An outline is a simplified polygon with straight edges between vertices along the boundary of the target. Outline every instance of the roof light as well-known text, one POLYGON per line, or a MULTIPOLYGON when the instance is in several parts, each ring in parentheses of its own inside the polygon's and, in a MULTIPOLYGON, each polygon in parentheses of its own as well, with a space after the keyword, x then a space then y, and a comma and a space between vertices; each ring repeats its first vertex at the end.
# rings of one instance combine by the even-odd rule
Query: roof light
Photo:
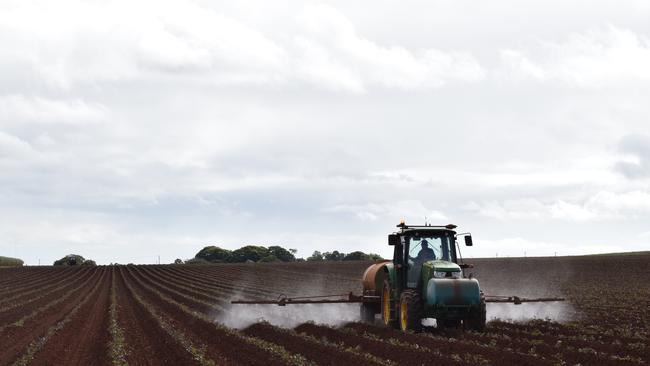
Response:
POLYGON ((444 227, 450 230, 452 230, 456 228, 458 226, 453 224, 449 224, 444 227))

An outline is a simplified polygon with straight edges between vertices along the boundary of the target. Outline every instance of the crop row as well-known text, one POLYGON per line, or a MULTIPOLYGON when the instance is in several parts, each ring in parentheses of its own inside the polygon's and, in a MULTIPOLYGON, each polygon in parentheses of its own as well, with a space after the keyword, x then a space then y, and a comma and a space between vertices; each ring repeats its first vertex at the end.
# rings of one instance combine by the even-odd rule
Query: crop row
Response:
POLYGON ((19 319, 13 322, 0 325, 0 337, 12 340, 0 350, 0 359, 3 363, 20 365, 30 363, 38 352, 42 350, 51 339, 58 338, 57 333, 71 323, 76 325, 73 318, 85 304, 88 304, 90 299, 94 299, 94 294, 101 288, 100 284, 106 281, 108 271, 104 269, 94 269, 92 275, 81 284, 71 290, 67 294, 40 307, 26 306, 22 314, 16 314, 19 319))

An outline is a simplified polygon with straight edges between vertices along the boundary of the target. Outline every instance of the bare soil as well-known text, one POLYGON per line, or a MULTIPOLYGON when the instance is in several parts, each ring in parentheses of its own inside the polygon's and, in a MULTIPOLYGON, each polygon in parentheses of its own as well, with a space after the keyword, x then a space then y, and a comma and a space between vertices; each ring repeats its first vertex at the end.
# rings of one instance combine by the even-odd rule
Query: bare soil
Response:
MULTIPOLYGON (((453 329, 435 329, 422 333, 405 333, 380 326, 352 322, 336 326, 308 323, 286 330, 265 322, 250 325, 241 330, 224 328, 216 320, 227 315, 228 301, 233 298, 275 298, 281 294, 289 296, 359 292, 361 275, 369 263, 361 262, 152 266, 118 266, 87 268, 27 267, 0 269, 0 365, 10 365, 28 353, 30 344, 35 351, 27 363, 37 365, 112 365, 113 359, 110 326, 111 287, 116 284, 117 323, 123 334, 125 361, 131 365, 279 365, 292 364, 343 365, 376 364, 414 365, 439 363, 485 365, 648 365, 650 359, 650 253, 573 257, 474 259, 471 271, 487 294, 533 296, 564 296, 568 300, 561 312, 546 319, 527 315, 515 321, 507 319, 508 313, 489 321, 485 331, 480 333, 453 329)), ((286 306, 287 313, 300 312, 300 307, 286 306)))

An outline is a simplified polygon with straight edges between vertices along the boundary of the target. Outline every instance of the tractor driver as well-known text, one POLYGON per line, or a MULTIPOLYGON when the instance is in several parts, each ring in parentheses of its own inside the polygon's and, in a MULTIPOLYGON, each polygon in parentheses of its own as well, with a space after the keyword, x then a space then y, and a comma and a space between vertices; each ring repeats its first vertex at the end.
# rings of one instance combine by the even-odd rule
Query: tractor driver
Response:
POLYGON ((419 263, 423 263, 430 260, 434 260, 436 259, 435 254, 433 249, 429 248, 429 244, 427 240, 424 238, 421 242, 421 249, 418 253, 416 259, 415 257, 415 262, 419 263))
MULTIPOLYGON (((421 247, 416 257, 409 256, 409 259, 413 261, 413 264, 408 266, 408 283, 413 285, 417 284, 417 279, 419 278, 422 266, 425 262, 431 260, 435 260, 435 254, 433 249, 429 248, 429 244, 426 239, 422 239, 420 243, 421 247)), ((414 251, 417 247, 417 246, 413 248, 414 251)))

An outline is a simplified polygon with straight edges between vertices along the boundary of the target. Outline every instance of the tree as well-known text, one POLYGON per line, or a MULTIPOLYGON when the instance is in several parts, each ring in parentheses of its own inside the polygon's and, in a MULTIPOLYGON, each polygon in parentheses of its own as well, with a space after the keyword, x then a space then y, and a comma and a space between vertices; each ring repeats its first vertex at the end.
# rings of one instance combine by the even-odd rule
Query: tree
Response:
POLYGON ((275 257, 278 260, 285 262, 291 262, 295 261, 295 257, 293 253, 280 246, 270 246, 268 249, 268 254, 275 257))
POLYGON ((259 262, 263 262, 261 263, 268 262, 280 262, 280 260, 274 255, 269 255, 259 260, 259 262))
POLYGON ((4 257, 0 256, 0 267, 4 266, 13 267, 19 267, 23 266, 24 262, 20 259, 8 257, 4 257))
POLYGON ((234 263, 243 263, 249 260, 254 262, 258 262, 261 259, 269 255, 268 249, 262 246, 248 245, 233 251, 229 259, 229 262, 234 263))
POLYGON ((331 261, 339 261, 344 259, 345 255, 345 253, 341 253, 336 250, 332 251, 334 252, 327 252, 323 253, 323 256, 324 260, 331 261))
POLYGON ((184 262, 186 264, 191 264, 189 265, 196 264, 209 264, 211 263, 205 260, 206 259, 198 258, 191 258, 193 259, 189 259, 184 262))
POLYGON ((346 256, 342 259, 346 261, 355 260, 368 260, 368 256, 364 253, 360 251, 355 251, 345 255, 346 256))
POLYGON ((368 254, 367 255, 369 260, 373 260, 374 261, 379 260, 383 260, 383 256, 382 258, 379 254, 374 253, 370 253, 368 254))
POLYGON ((323 256, 320 251, 314 251, 312 255, 306 259, 308 260, 306 261, 323 261, 323 256))
POLYGON ((179 259, 176 259, 173 264, 179 265, 177 264, 183 264, 183 260, 179 259))
POLYGON ((196 254, 195 258, 199 258, 209 262, 216 263, 221 263, 230 261, 232 253, 230 250, 225 249, 215 246, 207 246, 200 251, 196 254))
MULTIPOLYGON (((82 256, 74 254, 70 254, 56 261, 55 261, 53 265, 57 266, 66 265, 82 265, 87 260, 82 256)), ((90 262, 94 263, 94 261, 90 260, 90 262)), ((88 264, 91 265, 93 264, 88 264)))
POLYGON ((86 260, 80 265, 87 266, 97 266, 96 262, 93 260, 86 260))

